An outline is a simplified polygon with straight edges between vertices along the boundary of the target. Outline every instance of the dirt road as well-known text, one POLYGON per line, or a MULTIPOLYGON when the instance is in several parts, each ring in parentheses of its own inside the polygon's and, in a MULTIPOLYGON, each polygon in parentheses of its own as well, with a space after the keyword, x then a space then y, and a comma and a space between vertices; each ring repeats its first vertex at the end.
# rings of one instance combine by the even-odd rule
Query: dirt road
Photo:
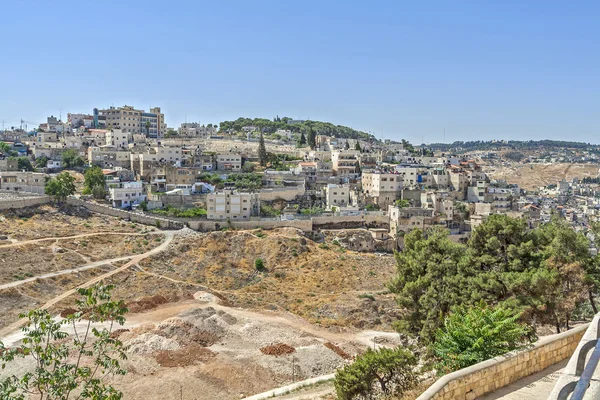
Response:
MULTIPOLYGON (((137 255, 124 257, 120 259, 131 259, 126 264, 107 273, 99 276, 73 289, 69 290, 58 296, 50 300, 39 308, 46 309, 56 304, 62 300, 74 294, 79 287, 89 287, 113 275, 121 272, 140 262, 142 260, 150 256, 164 251, 170 244, 174 236, 175 232, 171 231, 161 231, 155 233, 161 233, 165 235, 166 239, 161 245, 145 253, 137 255)), ((1 338, 20 328, 26 321, 24 318, 12 324, 7 326, 0 331, 0 338, 1 338)), ((102 260, 93 264, 104 265, 110 263, 108 260, 102 260)), ((60 271, 55 274, 60 274, 64 271, 60 271)), ((45 274, 49 276, 54 274, 45 274)), ((32 280, 37 279, 34 276, 32 280)), ((19 244, 25 243, 24 241, 19 244)))
POLYGON ((161 234, 165 232, 161 231, 153 231, 145 233, 127 233, 113 232, 107 231, 105 232, 101 232, 82 234, 72 236, 56 237, 52 237, 22 241, 19 241, 8 244, 0 245, 0 248, 8 248, 31 244, 38 243, 46 241, 55 241, 81 238, 94 236, 107 235, 135 236, 143 236, 149 234, 161 234))

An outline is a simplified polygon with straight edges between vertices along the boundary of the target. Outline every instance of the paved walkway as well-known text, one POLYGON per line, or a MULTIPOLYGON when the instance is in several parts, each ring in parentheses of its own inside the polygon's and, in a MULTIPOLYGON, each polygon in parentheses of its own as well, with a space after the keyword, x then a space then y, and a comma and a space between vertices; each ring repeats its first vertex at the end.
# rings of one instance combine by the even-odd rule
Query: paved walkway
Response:
POLYGON ((567 366, 568 359, 543 370, 538 373, 524 378, 505 387, 499 389, 480 398, 483 400, 496 400, 500 399, 507 400, 546 400, 550 394, 559 376, 559 373, 567 366))

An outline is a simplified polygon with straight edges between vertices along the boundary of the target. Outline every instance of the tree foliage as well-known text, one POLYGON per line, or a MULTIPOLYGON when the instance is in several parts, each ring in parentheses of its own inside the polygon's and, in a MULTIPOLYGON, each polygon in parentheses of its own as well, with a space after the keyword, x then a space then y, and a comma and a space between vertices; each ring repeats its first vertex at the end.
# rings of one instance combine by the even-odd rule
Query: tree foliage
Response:
POLYGON ((64 165, 65 168, 68 168, 81 167, 85 164, 84 160, 80 157, 77 151, 73 149, 66 149, 62 154, 62 161, 64 165))
POLYGON ((267 151, 266 148, 264 140, 263 134, 261 131, 260 135, 258 151, 259 162, 262 167, 266 166, 268 159, 267 151))
POLYGON ((93 166, 89 168, 84 172, 84 187, 83 194, 91 194, 94 188, 100 187, 104 190, 105 182, 105 178, 103 172, 101 168, 97 166, 93 166))
POLYGON ((411 352, 403 348, 390 349, 384 348, 375 351, 370 349, 365 353, 357 357, 354 363, 346 366, 336 372, 334 383, 338 400, 367 399, 377 392, 381 392, 386 395, 392 395, 401 396, 403 392, 413 387, 417 380, 417 373, 415 369, 418 360, 411 352))
POLYGON ((404 237, 405 249, 396 255, 397 275, 389 284, 390 290, 395 293, 398 304, 405 310, 396 326, 399 331, 418 337, 423 344, 435 343, 435 334, 453 307, 474 305, 482 300, 491 305, 501 305, 511 310, 533 328, 538 324, 554 324, 558 333, 564 327, 568 328, 573 313, 582 302, 589 301, 594 308, 594 296, 597 292, 600 275, 597 261, 590 256, 587 238, 581 233, 575 232, 567 223, 556 218, 536 229, 530 230, 524 220, 511 218, 505 215, 495 214, 488 217, 484 223, 477 227, 466 244, 455 243, 448 238, 447 231, 437 227, 426 231, 414 230, 404 237))
POLYGON ((506 307, 501 306, 489 307, 483 301, 472 307, 458 306, 446 317, 443 325, 437 332, 434 347, 434 353, 438 360, 437 368, 438 372, 445 373, 460 369, 509 352, 522 347, 532 340, 531 330, 526 324, 519 322, 520 314, 506 307))
POLYGON ((63 201, 69 196, 75 194, 75 178, 67 172, 63 172, 56 177, 51 179, 46 183, 45 188, 45 194, 53 196, 59 201, 63 201))
POLYGON ((0 393, 2 398, 19 400, 28 398, 51 399, 67 399, 72 398, 117 400, 122 398, 122 393, 107 384, 105 379, 113 375, 123 375, 127 372, 121 367, 119 361, 126 358, 122 343, 111 336, 114 326, 124 324, 127 309, 122 301, 112 301, 110 293, 112 286, 96 286, 89 288, 81 288, 77 290, 80 297, 76 302, 76 309, 60 321, 56 321, 48 311, 43 309, 34 310, 20 316, 29 320, 23 329, 24 337, 22 345, 15 348, 6 348, 0 341, 0 363, 3 369, 7 368, 11 372, 11 363, 17 359, 29 356, 35 361, 33 370, 20 375, 14 374, 0 380, 0 393), (74 334, 70 336, 63 329, 67 326, 72 327, 74 334))

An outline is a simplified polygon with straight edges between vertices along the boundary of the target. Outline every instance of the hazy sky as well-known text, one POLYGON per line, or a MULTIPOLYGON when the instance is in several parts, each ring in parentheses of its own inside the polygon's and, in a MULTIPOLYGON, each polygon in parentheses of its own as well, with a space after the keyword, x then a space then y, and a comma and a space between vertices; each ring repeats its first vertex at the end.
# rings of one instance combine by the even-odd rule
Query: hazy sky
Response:
POLYGON ((17 126, 19 119, 40 123, 47 115, 71 112, 91 112, 91 108, 127 104, 142 108, 162 106, 168 126, 178 126, 183 120, 216 123, 241 116, 271 118, 277 115, 328 121, 372 132, 379 137, 429 142, 446 140, 509 139, 564 139, 600 143, 600 4, 596 1, 460 1, 313 1, 261 0, 181 1, 2 0, 0 8, 0 121, 17 126))

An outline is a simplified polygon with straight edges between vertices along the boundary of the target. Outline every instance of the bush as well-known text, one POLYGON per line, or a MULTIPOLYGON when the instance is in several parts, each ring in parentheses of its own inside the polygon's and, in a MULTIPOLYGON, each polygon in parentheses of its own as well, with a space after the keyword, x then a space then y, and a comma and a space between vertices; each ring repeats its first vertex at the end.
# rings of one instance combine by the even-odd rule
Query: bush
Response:
POLYGON ((255 260, 255 269, 260 272, 262 272, 266 271, 266 266, 265 268, 264 261, 260 258, 259 258, 255 260))
POLYGON ((518 322, 520 314, 516 314, 511 310, 502 306, 491 307, 480 301, 478 305, 471 307, 456 307, 445 320, 443 327, 438 330, 435 337, 436 341, 433 348, 435 354, 438 359, 437 367, 440 374, 464 368, 522 347, 529 342, 530 330, 528 326, 518 322))
POLYGON ((382 391, 386 396, 393 395, 400 396, 407 390, 413 387, 417 381, 417 373, 415 369, 418 360, 411 352, 403 348, 389 349, 383 348, 375 351, 370 349, 365 353, 357 357, 355 362, 340 369, 336 373, 334 383, 338 400, 349 400, 361 398, 370 398, 377 391, 382 391))

